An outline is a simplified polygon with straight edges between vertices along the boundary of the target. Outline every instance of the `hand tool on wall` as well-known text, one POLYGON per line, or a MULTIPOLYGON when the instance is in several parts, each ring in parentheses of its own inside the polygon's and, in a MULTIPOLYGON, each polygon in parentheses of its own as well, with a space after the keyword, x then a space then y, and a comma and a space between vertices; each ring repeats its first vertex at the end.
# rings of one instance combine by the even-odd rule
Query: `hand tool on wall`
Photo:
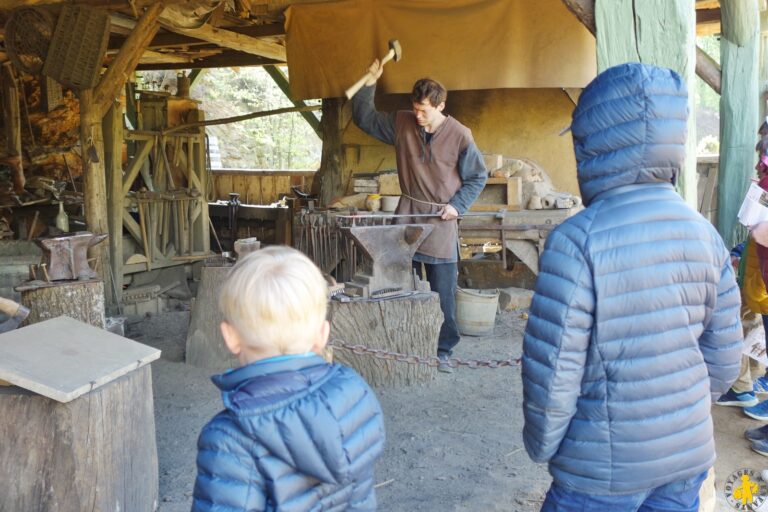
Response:
MULTIPOLYGON (((402 54, 402 50, 399 41, 395 39, 391 39, 389 42, 389 52, 381 59, 380 66, 382 67, 391 60, 397 61, 401 60, 402 54)), ((367 80, 372 77, 370 71, 353 85, 345 91, 346 99, 351 99, 364 85, 367 80)))

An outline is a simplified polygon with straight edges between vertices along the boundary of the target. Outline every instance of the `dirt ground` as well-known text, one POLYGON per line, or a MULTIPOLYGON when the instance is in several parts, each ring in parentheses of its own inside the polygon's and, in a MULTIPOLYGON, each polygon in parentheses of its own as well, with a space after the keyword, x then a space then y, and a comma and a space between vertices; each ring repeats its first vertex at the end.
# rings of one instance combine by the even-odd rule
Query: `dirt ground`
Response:
MULTIPOLYGON (((522 399, 519 367, 475 370, 462 368, 451 374, 438 374, 434 381, 419 387, 375 389, 385 413, 387 440, 386 449, 376 468, 377 491, 379 510, 397 512, 420 510, 529 512, 538 510, 550 481, 546 466, 531 463, 522 445, 522 399)), ((161 359, 152 364, 160 480, 159 484, 160 512, 189 511, 195 474, 196 439, 201 428, 221 407, 217 390, 209 380, 210 372, 184 364, 184 350, 189 312, 180 311, 156 316, 129 319, 126 325, 126 336, 163 350, 161 359)), ((724 500, 723 489, 725 479, 734 471, 743 468, 760 470, 768 466, 765 458, 752 452, 743 436, 743 430, 757 425, 735 408, 715 407, 714 415, 719 459, 716 466, 718 511, 731 510, 724 500)), ((525 320, 520 310, 498 314, 493 335, 482 337, 464 337, 454 353, 456 357, 471 359, 503 359, 520 356, 525 320)))

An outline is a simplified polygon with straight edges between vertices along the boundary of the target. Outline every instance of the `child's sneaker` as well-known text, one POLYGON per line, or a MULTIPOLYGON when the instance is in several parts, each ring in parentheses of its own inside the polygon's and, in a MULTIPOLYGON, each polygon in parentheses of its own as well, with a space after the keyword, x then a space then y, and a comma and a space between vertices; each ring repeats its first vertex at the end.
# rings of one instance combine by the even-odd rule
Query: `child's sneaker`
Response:
POLYGON ((746 407, 744 408, 755 406, 759 402, 754 393, 750 391, 742 392, 736 392, 729 388, 729 391, 721 396, 716 402, 717 405, 727 406, 746 407))
POLYGON ((768 441, 763 440, 761 441, 752 441, 751 446, 752 450, 764 456, 768 456, 768 441))
POLYGON ((765 400, 752 407, 747 407, 743 409, 744 413, 748 416, 755 419, 763 421, 768 421, 768 400, 765 400))
POLYGON ((764 425, 764 426, 756 428, 745 430, 745 436, 748 440, 753 441, 768 441, 768 425, 764 425))
POLYGON ((753 389, 755 393, 768 393, 768 376, 763 376, 759 377, 754 381, 753 385, 753 389))

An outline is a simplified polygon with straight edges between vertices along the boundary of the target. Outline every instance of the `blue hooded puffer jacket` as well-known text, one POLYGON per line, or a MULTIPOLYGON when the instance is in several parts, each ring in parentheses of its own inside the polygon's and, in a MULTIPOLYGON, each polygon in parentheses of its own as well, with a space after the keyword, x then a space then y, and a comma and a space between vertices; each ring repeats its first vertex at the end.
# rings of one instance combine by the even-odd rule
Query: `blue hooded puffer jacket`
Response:
POLYGON ((687 100, 685 85, 674 71, 633 63, 605 70, 583 91, 573 116, 572 128, 580 187, 587 208, 555 229, 547 239, 525 333, 522 374, 524 390, 524 444, 533 461, 547 462, 556 485, 596 496, 640 492, 701 473, 713 465, 715 458, 710 399, 726 391, 738 374, 742 344, 739 293, 726 249, 714 226, 685 204, 671 184, 683 166, 686 134, 687 100))
POLYGON ((221 390, 225 408, 205 426, 198 440, 198 473, 194 488, 193 512, 278 511, 282 512, 357 511, 375 511, 376 507, 373 477, 374 462, 383 451, 384 437, 383 416, 375 395, 359 375, 347 367, 327 364, 321 357, 283 357, 257 362, 214 377, 214 382, 221 390))

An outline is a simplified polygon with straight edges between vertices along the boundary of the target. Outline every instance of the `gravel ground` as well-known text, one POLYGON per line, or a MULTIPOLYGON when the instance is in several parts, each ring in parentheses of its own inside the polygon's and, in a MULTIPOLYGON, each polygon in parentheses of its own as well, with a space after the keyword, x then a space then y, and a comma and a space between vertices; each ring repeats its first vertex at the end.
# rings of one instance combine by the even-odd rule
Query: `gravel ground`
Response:
MULTIPOLYGON (((384 511, 505 511, 525 512, 538 510, 550 480, 545 467, 531 463, 522 446, 521 386, 518 366, 496 369, 459 369, 452 374, 438 374, 435 380, 420 386, 375 389, 385 413, 387 440, 386 449, 376 468, 378 507, 384 511)), ((184 364, 184 347, 190 313, 181 311, 149 317, 129 319, 126 324, 126 336, 163 350, 162 359, 152 364, 160 478, 160 512, 189 511, 195 474, 196 439, 201 428, 221 407, 217 391, 209 379, 209 372, 184 364)), ((455 351, 455 356, 464 359, 502 359, 519 356, 525 320, 520 311, 499 313, 493 334, 485 337, 465 337, 455 351)))
MULTIPOLYGON (((390 512, 474 511, 537 512, 551 481, 545 466, 532 463, 524 451, 521 434, 523 424, 520 366, 495 369, 460 369, 452 374, 438 374, 435 380, 420 386, 375 389, 385 413, 387 437, 386 449, 376 468, 379 510, 390 512)), ((129 319, 126 325, 126 336, 163 350, 161 359, 152 364, 160 480, 160 512, 188 512, 195 474, 196 440, 201 428, 221 407, 219 395, 210 380, 210 372, 184 364, 184 352, 189 312, 179 311, 156 316, 129 319)), ((718 455, 716 466, 718 511, 730 510, 724 496, 725 481, 734 471, 744 468, 762 470, 767 466, 765 458, 750 450, 742 431, 760 424, 733 407, 713 407, 718 455)), ((503 359, 520 356, 525 316, 520 310, 498 314, 493 334, 485 337, 464 337, 455 352, 455 356, 464 359, 503 359)))

